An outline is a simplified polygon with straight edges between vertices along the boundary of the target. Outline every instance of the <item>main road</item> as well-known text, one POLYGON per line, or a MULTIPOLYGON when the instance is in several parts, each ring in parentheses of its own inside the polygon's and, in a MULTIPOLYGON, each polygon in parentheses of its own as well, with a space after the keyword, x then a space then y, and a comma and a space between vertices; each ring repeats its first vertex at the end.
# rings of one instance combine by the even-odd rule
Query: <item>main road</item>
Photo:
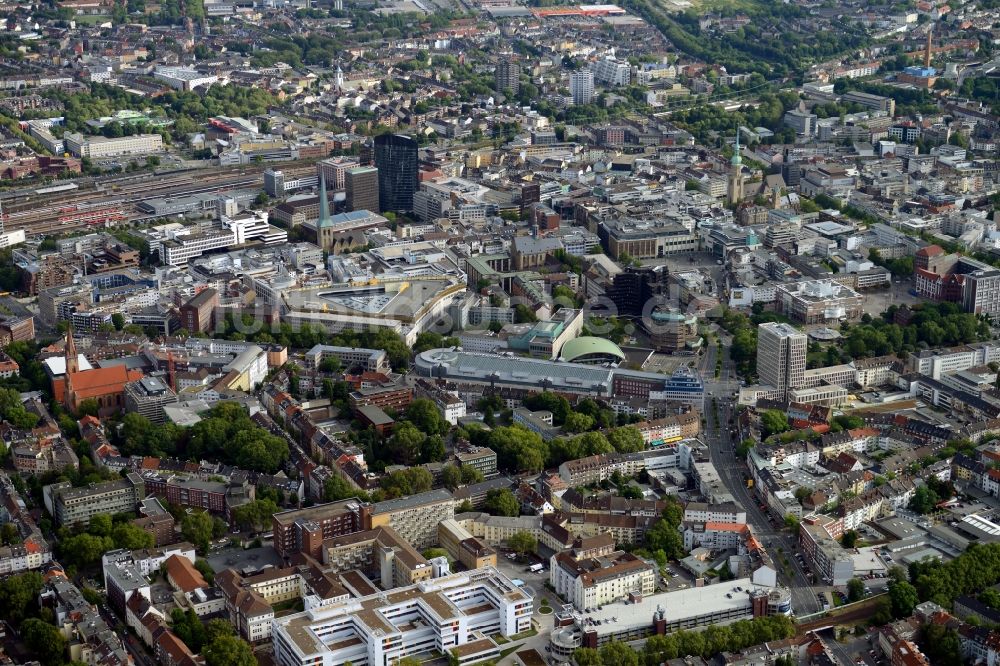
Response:
MULTIPOLYGON (((735 449, 734 425, 737 414, 735 395, 740 385, 732 362, 728 354, 723 354, 723 363, 720 376, 715 378, 715 354, 716 344, 712 344, 706 352, 702 370, 706 391, 704 440, 709 449, 710 457, 722 481, 736 502, 746 509, 748 521, 758 539, 769 552, 779 573, 779 580, 791 589, 794 612, 798 615, 806 615, 823 609, 816 595, 823 590, 813 588, 793 554, 797 536, 781 529, 782 524, 775 526, 746 485, 748 472, 745 461, 738 459, 735 449), (782 567, 782 559, 788 559, 789 567, 782 567), (786 569, 791 571, 790 577, 785 574, 786 569)), ((723 349, 728 349, 732 340, 722 332, 723 349)))

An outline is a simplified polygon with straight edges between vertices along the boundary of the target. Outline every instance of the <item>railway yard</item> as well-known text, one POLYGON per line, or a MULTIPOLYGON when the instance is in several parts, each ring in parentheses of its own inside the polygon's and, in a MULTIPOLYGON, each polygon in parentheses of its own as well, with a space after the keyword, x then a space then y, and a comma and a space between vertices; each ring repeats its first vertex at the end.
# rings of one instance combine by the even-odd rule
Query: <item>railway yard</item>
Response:
MULTIPOLYGON (((175 195, 189 196, 211 192, 220 193, 235 189, 260 187, 263 173, 268 168, 265 164, 239 167, 216 167, 93 179, 82 184, 6 192, 0 195, 4 227, 8 230, 24 229, 27 236, 42 236, 55 233, 63 234, 95 226, 127 225, 150 218, 135 207, 143 201, 175 195)), ((307 174, 316 170, 310 163, 283 169, 288 176, 307 174)))

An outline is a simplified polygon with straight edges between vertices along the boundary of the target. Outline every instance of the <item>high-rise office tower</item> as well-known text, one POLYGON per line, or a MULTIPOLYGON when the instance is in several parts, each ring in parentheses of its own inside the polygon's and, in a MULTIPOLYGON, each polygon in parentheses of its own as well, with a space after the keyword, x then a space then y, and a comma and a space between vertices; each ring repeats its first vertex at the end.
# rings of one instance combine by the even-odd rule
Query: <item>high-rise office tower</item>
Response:
POLYGON ((374 139, 374 152, 375 166, 378 171, 380 212, 389 211, 411 211, 413 207, 413 198, 418 186, 418 146, 416 141, 409 136, 398 134, 383 134, 374 139))
POLYGON ((519 62, 510 54, 500 55, 495 70, 495 88, 498 93, 502 93, 509 89, 512 94, 517 94, 519 90, 521 68, 519 62))
POLYGON ((594 73, 589 70, 580 70, 570 73, 570 91, 574 105, 584 105, 592 102, 594 94, 594 73))
POLYGON ((346 206, 350 211, 367 210, 373 212, 379 212, 379 174, 378 169, 371 167, 356 167, 345 171, 346 206))
POLYGON ((761 384, 772 386, 779 389, 783 395, 787 395, 789 388, 801 388, 806 367, 808 340, 806 334, 785 323, 766 323, 758 326, 757 372, 761 384))

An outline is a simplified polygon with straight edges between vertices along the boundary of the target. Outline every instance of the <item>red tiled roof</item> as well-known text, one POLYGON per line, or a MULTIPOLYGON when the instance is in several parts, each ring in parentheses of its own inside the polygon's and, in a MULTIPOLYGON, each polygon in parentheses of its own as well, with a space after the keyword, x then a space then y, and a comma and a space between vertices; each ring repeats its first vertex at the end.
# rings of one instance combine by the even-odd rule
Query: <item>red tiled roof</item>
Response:
POLYGON ((167 571, 167 574, 174 585, 184 592, 190 592, 196 589, 207 587, 207 583, 201 574, 187 558, 175 554, 166 559, 164 565, 167 571))

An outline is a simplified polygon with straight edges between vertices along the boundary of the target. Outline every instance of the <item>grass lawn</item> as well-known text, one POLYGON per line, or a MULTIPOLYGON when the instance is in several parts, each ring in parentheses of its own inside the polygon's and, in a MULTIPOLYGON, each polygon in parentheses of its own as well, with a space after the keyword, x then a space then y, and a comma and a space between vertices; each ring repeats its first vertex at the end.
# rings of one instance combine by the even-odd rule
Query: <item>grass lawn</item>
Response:
POLYGON ((81 15, 75 15, 72 20, 74 20, 79 26, 80 24, 87 25, 95 25, 111 21, 112 17, 108 15, 96 15, 85 14, 81 15))
POLYGON ((501 659, 509 655, 518 650, 520 646, 514 645, 516 646, 511 646, 501 651, 499 655, 501 659))
POLYGON ((516 641, 528 638, 537 635, 538 631, 533 627, 528 630, 519 634, 510 637, 510 641, 516 641))

